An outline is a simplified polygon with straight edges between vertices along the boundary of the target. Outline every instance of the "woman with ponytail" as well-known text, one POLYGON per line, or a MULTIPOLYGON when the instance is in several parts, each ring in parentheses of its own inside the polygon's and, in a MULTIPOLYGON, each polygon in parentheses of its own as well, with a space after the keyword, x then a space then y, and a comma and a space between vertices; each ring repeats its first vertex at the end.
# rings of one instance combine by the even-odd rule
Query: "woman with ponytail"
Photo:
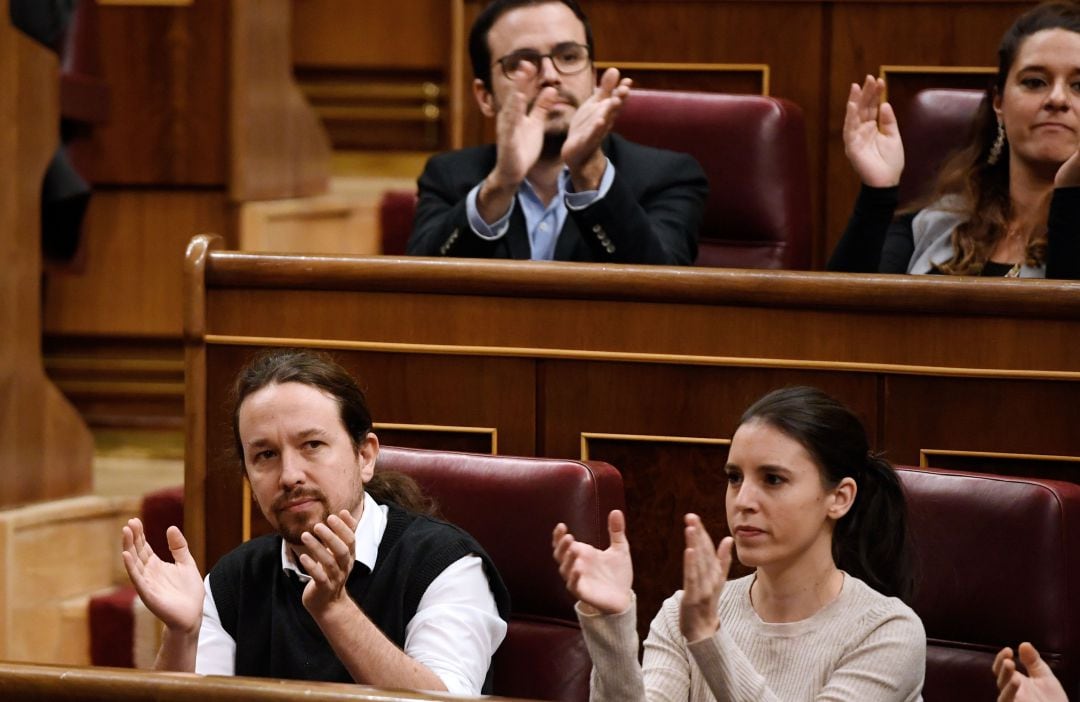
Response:
POLYGON ((632 567, 623 514, 615 510, 609 517, 610 547, 603 551, 575 540, 562 523, 553 532, 553 553, 570 592, 578 598, 577 611, 593 663, 591 701, 720 700, 853 700, 897 701, 920 700, 925 668, 926 635, 918 616, 900 600, 909 596, 913 579, 903 491, 890 464, 870 454, 864 427, 850 410, 818 389, 798 387, 773 391, 746 410, 732 439, 727 466, 726 518, 733 535, 715 546, 698 516, 686 514, 683 588, 666 601, 652 623, 639 666, 632 567), (752 575, 727 581, 734 548, 741 563, 757 569, 752 575))

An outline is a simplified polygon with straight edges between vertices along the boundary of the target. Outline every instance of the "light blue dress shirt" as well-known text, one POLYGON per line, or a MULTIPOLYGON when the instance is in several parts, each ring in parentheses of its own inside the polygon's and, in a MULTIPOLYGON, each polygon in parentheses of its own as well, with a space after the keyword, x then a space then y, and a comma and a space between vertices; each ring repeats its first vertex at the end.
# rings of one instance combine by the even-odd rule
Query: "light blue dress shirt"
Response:
POLYGON ((607 160, 599 189, 573 193, 568 168, 564 167, 558 180, 558 190, 556 195, 546 207, 527 179, 523 181, 514 200, 505 214, 491 224, 484 222, 477 209, 477 199, 482 183, 474 187, 468 194, 466 200, 467 217, 471 228, 476 235, 485 240, 494 241, 506 235, 514 207, 520 204, 524 216, 531 249, 531 260, 553 260, 557 241, 566 219, 569 210, 581 210, 602 199, 610 189, 616 173, 613 165, 607 160))

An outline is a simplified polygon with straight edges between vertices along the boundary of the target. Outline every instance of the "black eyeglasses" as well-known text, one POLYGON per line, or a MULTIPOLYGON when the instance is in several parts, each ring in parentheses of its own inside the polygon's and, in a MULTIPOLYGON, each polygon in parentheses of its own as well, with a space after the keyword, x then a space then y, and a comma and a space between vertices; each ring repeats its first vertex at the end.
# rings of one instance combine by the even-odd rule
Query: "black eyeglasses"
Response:
POLYGON ((542 62, 544 58, 550 58, 556 70, 563 75, 571 75, 579 73, 587 68, 590 63, 590 52, 588 46, 571 42, 556 45, 549 54, 542 54, 538 51, 526 49, 515 51, 500 58, 495 63, 500 65, 503 73, 508 79, 515 80, 523 77, 524 65, 531 64, 536 70, 536 75, 542 71, 542 62))

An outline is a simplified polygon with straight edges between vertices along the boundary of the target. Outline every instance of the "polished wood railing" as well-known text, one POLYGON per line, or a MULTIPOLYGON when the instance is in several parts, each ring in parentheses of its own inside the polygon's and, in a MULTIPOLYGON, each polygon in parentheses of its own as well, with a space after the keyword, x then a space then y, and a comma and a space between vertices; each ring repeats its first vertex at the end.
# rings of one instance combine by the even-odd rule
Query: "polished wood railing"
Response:
MULTIPOLYGON (((263 702, 303 700, 307 702, 405 702, 419 700, 465 700, 477 698, 388 690, 357 685, 236 677, 202 676, 190 674, 147 672, 116 668, 55 666, 15 663, 0 663, 0 697, 7 702, 155 702, 263 702)), ((489 700, 508 700, 512 698, 484 697, 489 700)))

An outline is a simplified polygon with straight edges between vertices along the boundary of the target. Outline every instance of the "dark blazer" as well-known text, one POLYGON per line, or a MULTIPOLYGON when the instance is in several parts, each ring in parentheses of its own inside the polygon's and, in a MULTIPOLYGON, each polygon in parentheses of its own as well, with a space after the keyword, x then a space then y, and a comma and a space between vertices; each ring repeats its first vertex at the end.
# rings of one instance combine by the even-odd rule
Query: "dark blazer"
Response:
MULTIPOLYGON (((639 145, 612 134, 601 147, 616 170, 614 180, 605 198, 582 210, 570 210, 555 247, 556 260, 690 265, 696 259, 698 230, 708 187, 706 177, 697 162, 689 155, 639 145)), ((468 223, 465 200, 468 192, 488 175, 496 163, 495 145, 486 145, 432 156, 418 182, 419 200, 407 252, 412 255, 529 259, 531 250, 521 207, 515 205, 506 235, 492 242, 477 237, 468 223)))

